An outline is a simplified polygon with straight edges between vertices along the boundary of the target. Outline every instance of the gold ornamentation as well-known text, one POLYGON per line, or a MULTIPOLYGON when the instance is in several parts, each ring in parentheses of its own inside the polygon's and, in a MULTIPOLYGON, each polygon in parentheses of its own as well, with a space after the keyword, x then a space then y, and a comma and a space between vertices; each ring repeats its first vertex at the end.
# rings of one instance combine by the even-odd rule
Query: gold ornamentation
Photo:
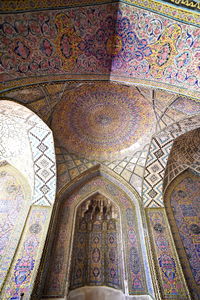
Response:
POLYGON ((178 25, 174 25, 169 27, 164 31, 164 32, 158 41, 154 44, 148 46, 152 49, 152 54, 145 59, 148 60, 148 61, 151 67, 151 73, 157 78, 161 78, 165 69, 173 63, 174 58, 178 53, 176 49, 175 41, 177 40, 178 36, 182 35, 181 34, 181 30, 179 26, 178 25))
POLYGON ((63 66, 66 71, 71 71, 74 67, 76 63, 77 58, 80 52, 78 45, 81 40, 81 39, 77 34, 70 20, 65 14, 61 13, 61 14, 57 15, 55 19, 55 22, 58 28, 58 35, 55 41, 56 50, 59 56, 63 62, 63 66))

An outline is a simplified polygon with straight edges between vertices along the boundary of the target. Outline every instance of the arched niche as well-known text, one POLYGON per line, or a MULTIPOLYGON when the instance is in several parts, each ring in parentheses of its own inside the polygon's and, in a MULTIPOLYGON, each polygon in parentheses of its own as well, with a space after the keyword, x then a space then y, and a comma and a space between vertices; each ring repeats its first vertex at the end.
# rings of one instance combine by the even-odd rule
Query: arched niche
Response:
POLYGON ((181 264, 186 281, 193 299, 198 300, 200 293, 200 255, 199 257, 200 249, 200 204, 199 200, 200 190, 200 179, 199 175, 190 169, 187 169, 173 180, 166 189, 164 196, 164 202, 168 218, 181 264))
MULTIPOLYGON (((88 173, 83 175, 79 180, 66 190, 63 193, 58 201, 59 207, 55 216, 50 234, 54 235, 48 238, 53 241, 50 252, 47 256, 44 265, 46 269, 46 277, 43 278, 43 287, 42 298, 46 298, 53 297, 57 299, 69 296, 70 278, 70 262, 73 261, 73 242, 75 234, 77 212, 79 207, 92 197, 98 194, 105 198, 117 208, 119 212, 122 236, 122 246, 124 254, 124 265, 122 269, 122 286, 119 291, 125 298, 125 295, 131 299, 140 295, 146 299, 151 299, 150 295, 154 295, 154 291, 150 272, 149 261, 147 257, 147 252, 145 240, 144 225, 144 221, 141 212, 141 204, 137 195, 126 186, 102 170, 100 173, 91 174, 91 169, 88 173), (47 261, 53 262, 47 266, 47 261)), ((78 289, 71 291, 69 299, 75 299, 73 296, 81 293, 86 297, 83 292, 85 285, 83 290, 78 289)), ((89 287, 93 290, 97 288, 94 285, 89 287)), ((101 289, 103 285, 99 284, 98 288, 101 289)), ((106 287, 109 289, 116 291, 110 287, 106 287)), ((88 298, 79 298, 83 300, 88 298)), ((88 292, 88 288, 84 291, 88 292)), ((104 298, 107 299, 114 299, 112 298, 104 298)))
POLYGON ((105 286, 112 287, 116 289, 123 290, 123 281, 125 280, 123 272, 124 270, 123 263, 124 261, 122 235, 122 223, 120 215, 120 209, 108 198, 99 193, 96 193, 79 204, 76 210, 75 224, 73 238, 73 246, 72 250, 70 271, 69 286, 69 291, 85 286, 105 286))
POLYGON ((163 183, 163 191, 164 193, 166 189, 169 184, 180 174, 184 171, 188 169, 192 170, 198 174, 200 174, 200 166, 199 168, 200 154, 199 148, 200 140, 200 128, 198 128, 183 134, 177 138, 176 138, 174 142, 168 159, 167 164, 165 171, 163 183))
POLYGON ((26 219, 31 203, 31 189, 29 184, 26 178, 22 175, 20 171, 5 161, 1 161, 0 164, 0 288, 3 284, 5 279, 18 244, 25 224, 26 219))
MULTIPOLYGON (((166 167, 171 151, 175 139, 184 134, 188 132, 199 128, 200 124, 200 114, 183 119, 168 126, 153 136, 151 142, 145 168, 143 186, 143 190, 142 194, 143 202, 145 207, 164 207, 163 196, 163 187, 166 187, 169 183, 171 179, 171 175, 174 176, 172 171, 168 177, 169 172, 165 172, 166 167), (166 176, 164 177, 164 172, 166 176)), ((174 175, 176 176, 179 172, 174 175)), ((178 169, 174 172, 178 171, 178 169)))

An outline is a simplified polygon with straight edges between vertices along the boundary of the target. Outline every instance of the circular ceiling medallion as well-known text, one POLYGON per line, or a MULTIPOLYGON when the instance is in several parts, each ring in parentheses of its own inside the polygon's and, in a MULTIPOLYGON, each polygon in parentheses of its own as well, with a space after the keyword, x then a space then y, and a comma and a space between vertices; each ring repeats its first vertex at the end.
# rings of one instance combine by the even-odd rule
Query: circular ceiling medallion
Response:
POLYGON ((53 114, 52 125, 52 129, 60 143, 70 152, 86 157, 96 159, 105 159, 119 153, 132 146, 141 136, 150 132, 154 123, 154 117, 151 105, 147 101, 138 91, 136 88, 109 83, 99 83, 97 84, 86 84, 70 92, 66 93, 63 99, 56 108, 53 114))

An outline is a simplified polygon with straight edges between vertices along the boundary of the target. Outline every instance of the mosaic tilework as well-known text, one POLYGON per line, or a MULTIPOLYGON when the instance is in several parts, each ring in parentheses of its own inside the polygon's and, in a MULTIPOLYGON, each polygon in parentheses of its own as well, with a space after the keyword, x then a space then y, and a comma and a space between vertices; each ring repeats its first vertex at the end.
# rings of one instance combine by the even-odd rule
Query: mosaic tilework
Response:
MULTIPOLYGON (((74 91, 82 85, 84 86, 84 83, 77 81, 68 81, 70 82, 49 83, 38 85, 34 85, 30 87, 4 92, 2 96, 8 97, 29 107, 50 124, 47 120, 53 111, 56 104, 58 105, 63 96, 67 99, 69 91, 74 91)), ((157 126, 157 130, 165 128, 170 124, 178 121, 189 113, 192 115, 197 111, 198 113, 198 102, 193 99, 189 99, 184 97, 180 97, 175 94, 165 92, 167 91, 149 89, 142 87, 136 87, 140 93, 152 106, 152 108, 155 112, 156 119, 158 120, 157 126), (176 103, 178 103, 179 107, 184 107, 184 111, 178 114, 176 108, 176 103)), ((121 176, 135 188, 141 195, 141 189, 143 173, 143 169, 148 149, 148 144, 143 150, 143 154, 140 153, 141 150, 123 159, 100 162, 121 176)), ((74 154, 67 153, 63 148, 62 152, 58 146, 57 150, 60 154, 57 154, 57 163, 59 171, 59 190, 66 181, 66 183, 73 179, 84 171, 96 164, 101 163, 98 161, 92 161, 85 158, 76 157, 74 154)), ((154 148, 159 147, 155 143, 154 148)), ((156 195, 153 191, 151 195, 156 195)), ((154 175, 154 179, 158 175, 154 175)), ((87 84, 92 83, 88 81, 87 84)), ((170 148, 169 146, 168 151, 169 153, 170 148)))
POLYGON ((162 114, 160 116, 157 127, 158 131, 164 130, 166 127, 171 125, 176 122, 178 122, 187 117, 188 115, 179 111, 177 111, 171 108, 171 105, 170 107, 166 109, 166 111, 162 114))
MULTIPOLYGON (((61 10, 55 10, 28 12, 24 12, 22 20, 19 14, 6 14, 1 17, 2 46, 1 65, 1 76, 2 88, 7 80, 26 80, 31 76, 47 76, 49 81, 49 76, 56 75, 60 80, 64 74, 72 77, 81 75, 81 77, 89 75, 107 78, 111 74, 113 80, 119 80, 119 76, 127 80, 140 81, 148 85, 159 85, 171 90, 182 91, 190 95, 194 95, 200 92, 198 73, 198 27, 188 25, 137 7, 123 3, 112 3, 90 7, 70 8, 61 10)), ((159 3, 153 2, 150 9, 159 3)), ((192 20, 195 16, 190 16, 192 20)))
POLYGON ((138 235, 137 224, 137 219, 136 212, 123 192, 122 192, 116 187, 106 181, 102 177, 98 177, 91 180, 85 185, 75 192, 65 201, 64 201, 59 213, 59 223, 56 235, 59 238, 54 243, 52 250, 51 258, 56 263, 51 265, 48 272, 48 276, 45 280, 46 285, 43 294, 46 296, 54 295, 61 296, 61 291, 64 292, 63 288, 65 287, 67 278, 64 278, 69 271, 66 271, 69 267, 67 263, 69 260, 70 238, 71 233, 70 230, 72 222, 73 222, 74 208, 82 199, 86 199, 94 193, 98 192, 108 198, 112 199, 121 209, 123 232, 127 234, 123 235, 126 240, 126 261, 125 265, 130 267, 127 271, 129 292, 131 294, 145 294, 146 287, 145 280, 145 276, 143 268, 143 259, 141 249, 139 250, 140 239, 138 235), (129 263, 130 259, 132 263, 129 263))
MULTIPOLYGON (((181 0, 176 1, 172 0, 161 1, 155 0, 157 1, 147 0, 148 1, 140 0, 126 0, 133 5, 154 11, 160 14, 161 13, 172 18, 184 21, 188 23, 192 23, 196 24, 198 19, 198 14, 193 11, 199 8, 199 3, 194 0, 190 0, 186 2, 181 0), (176 12, 174 9, 174 4, 176 4, 176 12), (187 11, 183 8, 187 7, 187 11), (194 12, 188 10, 189 8, 194 12)), ((46 0, 41 3, 41 1, 37 0, 33 2, 27 0, 25 3, 23 0, 18 0, 14 2, 7 0, 2 0, 2 10, 5 11, 11 11, 11 12, 20 10, 21 11, 32 10, 33 8, 37 9, 52 8, 66 7, 66 0, 55 1, 51 4, 46 0)), ((98 3, 105 3, 105 0, 81 0, 82 5, 98 3)), ((67 5, 71 6, 81 5, 79 0, 68 0, 67 5)), ((111 2, 122 2, 119 0, 114 0, 111 2)))
POLYGON ((171 107, 177 111, 179 111, 185 114, 190 115, 190 116, 195 115, 200 113, 200 102, 195 99, 189 99, 185 97, 178 97, 171 106, 171 107))
POLYGON ((188 286, 192 295, 192 299, 197 300, 199 299, 200 291, 199 282, 200 284, 200 261, 199 252, 200 242, 199 238, 200 230, 199 222, 200 212, 199 198, 200 192, 200 177, 190 171, 186 171, 175 179, 168 187, 164 196, 166 209, 177 249, 188 286))
MULTIPOLYGON (((50 130, 41 126, 35 126, 30 129, 29 133, 29 137, 30 137, 33 156, 34 166, 35 181, 34 192, 32 200, 32 203, 38 205, 52 205, 55 199, 56 185, 56 180, 55 159, 53 138, 52 134, 50 130)), ((28 121, 33 122, 38 121, 38 117, 32 116, 28 121)))
MULTIPOLYGON (((29 87, 23 87, 9 91, 1 93, 1 97, 4 97, 6 99, 13 100, 19 103, 24 105, 29 108, 33 111, 43 120, 50 126, 51 122, 51 116, 53 112, 56 105, 58 105, 62 98, 68 98, 68 93, 73 90, 77 90, 80 86, 84 86, 84 84, 91 84, 93 81, 84 81, 84 83, 80 81, 63 81, 58 83, 56 82, 51 82, 43 84, 33 85, 29 87)), ((191 98, 179 97, 178 95, 161 90, 150 89, 139 86, 136 86, 137 89, 142 97, 144 97, 149 103, 154 111, 157 122, 156 128, 156 132, 161 130, 173 123, 178 121, 183 118, 196 112, 198 112, 198 102, 191 98), (178 103, 179 107, 185 107, 181 111, 177 111, 176 107, 176 103, 178 103)))
POLYGON ((181 173, 188 168, 198 174, 200 173, 199 162, 200 162, 199 151, 199 146, 200 140, 199 133, 199 129, 195 129, 195 130, 189 132, 179 137, 174 141, 170 155, 167 164, 164 177, 163 184, 163 189, 164 193, 167 187, 173 180, 175 178, 181 173))
POLYGON ((27 215, 31 200, 31 191, 28 186, 28 182, 23 177, 16 169, 4 161, 3 164, 1 161, 0 172, 0 290, 5 279, 19 241, 27 215))
POLYGON ((190 98, 185 96, 181 96, 177 94, 164 91, 160 89, 146 88, 139 86, 136 87, 140 92, 146 99, 150 101, 154 111, 157 122, 156 127, 156 133, 162 130, 176 122, 178 122, 187 117, 192 116, 199 114, 199 100, 194 98, 190 98))
POLYGON ((175 123, 167 128, 156 136, 152 140, 145 170, 144 180, 143 187, 143 197, 145 206, 152 207, 156 207, 163 206, 162 192, 163 184, 164 171, 166 166, 169 155, 174 139, 180 135, 199 127, 200 119, 199 115, 194 117, 188 118, 183 120, 178 123, 175 123))
POLYGON ((82 173, 92 167, 96 165, 100 164, 107 167, 107 168, 113 170, 117 174, 127 181, 130 185, 134 187, 139 194, 141 194, 142 188, 142 181, 146 159, 148 152, 149 145, 147 144, 142 151, 138 151, 131 156, 126 157, 121 160, 105 161, 101 161, 87 160, 89 159, 79 157, 71 153, 68 153, 64 148, 60 147, 56 147, 56 159, 57 163, 58 183, 58 192, 65 185, 82 173))
MULTIPOLYGON (((50 83, 45 85, 34 86, 27 88, 19 89, 4 93, 5 96, 25 104, 35 110, 43 119, 47 120, 50 114, 49 112, 53 111, 55 103, 58 104, 64 94, 66 98, 69 90, 70 91, 77 88, 83 83, 77 81, 73 82, 50 83), (37 104, 42 97, 41 104, 42 110, 37 104), (48 97, 48 101, 45 100, 44 96, 45 92, 48 97), (33 95, 32 103, 31 101, 31 95, 33 95)), ((157 130, 164 127, 167 131, 166 127, 171 123, 178 120, 191 112, 192 116, 196 109, 198 112, 198 102, 194 101, 194 99, 188 99, 172 94, 167 93, 161 90, 156 90, 139 87, 138 90, 140 91, 141 95, 148 99, 156 113, 156 118, 162 121, 163 125, 160 128, 157 124, 157 130), (176 103, 183 104, 184 112, 177 116, 175 108, 176 103), (168 112, 171 108, 176 113, 169 116, 168 112), (192 111, 190 105, 192 105, 192 111)), ((153 157, 153 161, 156 166, 156 168, 146 171, 146 175, 148 182, 144 181, 144 190, 150 193, 151 197, 144 191, 145 205, 150 205, 152 199, 156 198, 156 203, 151 205, 162 205, 162 201, 160 192, 162 188, 162 182, 160 180, 163 175, 162 171, 165 167, 167 158, 170 150, 171 144, 177 135, 176 132, 180 130, 174 125, 169 128, 170 134, 163 131, 164 138, 158 138, 155 143, 153 142, 151 151, 157 153, 153 157), (155 189, 151 190, 155 184, 155 189), (161 172, 158 177, 158 172, 161 172), (158 159, 158 165, 156 162, 158 159), (151 175, 153 171, 153 177, 151 175), (173 135, 173 130, 175 130, 173 135)), ((138 154, 140 151, 124 158, 123 160, 113 160, 100 162, 103 164, 121 176, 135 188, 141 194, 142 177, 148 145, 143 150, 144 154, 138 154)), ((57 160, 59 172, 59 189, 63 186, 65 182, 68 182, 89 168, 99 163, 98 161, 92 161, 85 158, 80 158, 68 153, 63 149, 58 148, 57 160), (64 157, 60 154, 62 153, 66 156, 64 157)), ((185 126, 191 129, 192 123, 189 121, 185 126)), ((149 159, 149 163, 152 164, 152 159, 150 154, 149 159)), ((181 169, 183 168, 177 166, 177 168, 181 169)), ((195 123, 194 126, 199 127, 195 123)))
MULTIPOLYGON (((158 0, 154 1, 150 0, 149 1, 131 0, 127 0, 127 2, 134 4, 135 4, 138 6, 142 5, 145 8, 147 8, 154 11, 158 13, 162 13, 163 15, 168 16, 172 18, 177 20, 181 20, 187 23, 191 23, 196 24, 198 23, 199 17, 198 13, 193 11, 193 12, 187 10, 179 9, 177 6, 175 11, 174 9, 174 6, 169 5, 165 2, 167 1, 162 1, 162 2, 158 0), (162 7, 161 5, 162 3, 162 7)), ((168 0, 172 2, 174 1, 172 0, 168 0)))
POLYGON ((10 101, 1 101, 0 103, 2 123, 1 130, 1 147, 6 146, 1 149, 1 159, 6 159, 24 173, 29 180, 30 185, 34 193, 32 199, 32 203, 42 205, 50 205, 54 202, 56 177, 55 170, 55 159, 53 137, 50 129, 36 115, 26 108, 20 105, 10 101), (15 147, 13 150, 13 142, 15 142, 15 147))
MULTIPOLYGON (((156 128, 155 133, 159 132, 162 130, 166 127, 188 116, 187 112, 178 111, 174 109, 173 105, 176 100, 180 99, 180 106, 183 100, 183 106, 184 104, 184 97, 180 97, 176 94, 165 91, 165 90, 149 88, 145 88, 140 86, 137 86, 137 88, 143 96, 144 97, 150 102, 154 111, 155 117, 157 122, 156 123, 156 128)), ((189 98, 185 98, 188 102, 187 101, 188 105, 192 103, 198 103, 193 100, 194 99, 189 98)), ((194 108, 198 109, 198 106, 194 104, 194 108)))
POLYGON ((123 261, 121 245, 122 245, 122 239, 121 235, 119 213, 118 208, 105 197, 99 194, 97 194, 86 200, 79 206, 76 216, 76 222, 71 265, 70 276, 70 290, 83 286, 109 286, 118 289, 122 289, 123 276, 122 269, 122 261, 123 261))
POLYGON ((29 299, 37 269, 44 244, 45 237, 47 230, 49 219, 49 207, 40 207, 34 206, 31 210, 27 222, 22 238, 11 268, 2 291, 1 294, 1 300, 10 300, 19 299, 21 293, 24 293, 26 299, 29 299))
POLYGON ((94 84, 86 84, 64 95, 62 100, 56 108, 52 115, 51 127, 58 141, 70 152, 89 158, 102 160, 107 159, 120 158, 125 155, 137 150, 144 142, 149 140, 151 135, 154 131, 155 123, 155 116, 151 105, 139 92, 135 87, 129 87, 112 83, 102 83, 94 84))
POLYGON ((156 265, 156 269, 159 280, 159 284, 161 292, 162 299, 178 299, 183 300, 190 299, 188 293, 186 285, 184 279, 175 250, 173 243, 164 209, 151 209, 146 210, 148 221, 149 222, 150 236, 151 241, 153 250, 154 260, 156 265))
MULTIPOLYGON (((117 33, 123 35, 126 34, 128 38, 128 42, 126 44, 126 56, 130 56, 125 60, 128 61, 129 69, 128 73, 133 76, 138 73, 137 66, 141 68, 147 78, 149 75, 153 77, 157 80, 162 76, 173 85, 173 81, 178 79, 180 84, 180 78, 179 80, 180 73, 177 68, 179 68, 185 64, 186 60, 184 56, 187 51, 181 51, 181 54, 177 54, 179 53, 181 46, 178 42, 175 47, 175 41, 178 36, 179 42, 183 38, 184 34, 180 27, 178 23, 176 25, 175 23, 165 27, 165 29, 158 26, 158 20, 155 16, 156 23, 152 24, 149 18, 145 16, 144 18, 140 15, 139 19, 141 28, 145 28, 149 34, 150 30, 152 34, 151 36, 152 38, 150 43, 144 41, 149 41, 149 36, 141 32, 136 26, 131 28, 131 22, 129 27, 128 21, 130 16, 136 20, 137 20, 137 16, 134 13, 134 17, 129 6, 120 4, 120 8, 122 12, 118 17, 119 27, 119 33, 118 32, 118 26, 117 29, 117 33), (142 48, 139 47, 140 51, 137 53, 138 57, 134 63, 135 66, 133 71, 132 66, 131 56, 130 54, 132 42, 131 41, 131 37, 133 40, 133 36, 129 36, 129 28, 132 29, 133 33, 137 35, 138 39, 142 36, 144 44, 142 48), (125 26, 122 34, 120 31, 120 24, 121 20, 126 21, 126 28, 125 26), (171 65, 172 60, 175 60, 175 69, 171 70, 173 62, 171 65), (158 39, 156 38, 156 34, 157 30, 160 30, 158 39), (140 59, 139 55, 143 55, 144 59, 140 59), (150 66, 150 70, 148 70, 148 66, 150 66), (176 73, 176 75, 172 73, 175 71, 176 73), (152 25, 146 25, 151 23, 152 25), (162 51, 163 55, 160 55, 162 51), (177 76, 177 79, 174 78, 177 76)), ((121 68, 123 71, 112 70, 112 74, 115 73, 119 74, 126 70, 125 72, 127 73, 126 66, 123 65, 121 68)), ((182 77, 181 82, 182 87, 184 79, 183 79, 182 77)), ((120 59, 117 59, 117 63, 120 64, 120 59)), ((112 61, 112 65, 115 61, 115 57, 112 61)), ((195 74, 199 74, 197 68, 195 74)), ((137 45, 135 42, 134 47, 137 45)), ((165 19, 163 22, 167 22, 165 19)))
POLYGON ((192 0, 187 1, 179 0, 178 1, 172 0, 166 0, 164 1, 172 4, 178 7, 185 8, 193 10, 200 11, 200 3, 198 1, 192 0))
POLYGON ((6 91, 0 91, 0 95, 3 99, 12 100, 16 102, 25 106, 37 114, 45 123, 49 124, 48 120, 52 113, 56 104, 62 99, 63 94, 70 90, 74 89, 82 84, 82 82, 76 81, 63 81, 61 82, 51 82, 40 84, 35 84, 27 87, 27 86, 23 87, 19 87, 15 89, 6 91))

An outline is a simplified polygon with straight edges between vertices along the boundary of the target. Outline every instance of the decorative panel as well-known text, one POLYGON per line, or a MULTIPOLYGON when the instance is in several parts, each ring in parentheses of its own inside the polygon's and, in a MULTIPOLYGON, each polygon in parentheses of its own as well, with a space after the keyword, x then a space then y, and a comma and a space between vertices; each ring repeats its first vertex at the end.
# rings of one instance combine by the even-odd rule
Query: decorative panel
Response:
POLYGON ((43 248, 49 222, 50 212, 50 207, 33 206, 30 211, 20 243, 10 269, 0 296, 3 300, 8 300, 20 299, 20 295, 24 295, 24 299, 30 299, 30 295, 32 290, 33 284, 43 248))
MULTIPOLYGON (((63 199, 58 216, 55 236, 49 260, 55 262, 49 266, 49 267, 45 281, 43 296, 49 297, 50 296, 63 297, 70 272, 69 269, 70 253, 72 234, 72 226, 74 218, 74 211, 81 201, 97 193, 97 192, 109 199, 111 199, 119 208, 122 220, 122 226, 123 238, 125 242, 125 270, 129 294, 134 295, 147 293, 146 278, 143 260, 144 259, 141 244, 140 235, 138 231, 138 213, 128 197, 116 186, 112 184, 100 176, 98 176, 81 187, 77 188, 69 197, 63 199)), ((106 247, 110 249, 110 254, 111 260, 109 263, 110 274, 106 274, 106 279, 109 283, 109 285, 114 287, 121 286, 121 284, 118 280, 113 282, 113 277, 116 271, 113 268, 112 260, 114 256, 114 252, 116 237, 115 231, 109 229, 106 236, 103 238, 108 240, 106 247)), ((83 223, 78 238, 75 242, 76 249, 81 249, 81 240, 84 233, 85 236, 85 223, 83 223)), ((97 259, 99 252, 95 250, 95 242, 92 242, 91 247, 95 252, 90 254, 89 260, 93 256, 97 259)), ((96 241, 95 237, 102 240, 101 232, 97 231, 98 232, 92 232, 92 235, 96 241)), ((80 268, 81 272, 85 267, 84 263, 80 261, 80 268)), ((83 283, 76 278, 76 286, 79 286, 83 283)), ((86 239, 84 239, 83 246, 84 250, 86 246, 86 239)), ((102 247, 102 243, 98 242, 98 247, 102 247)), ((98 276, 98 285, 102 282, 98 276)), ((89 279, 93 280, 95 276, 90 273, 92 277, 89 279)), ((99 265, 99 269, 103 268, 99 265)), ((117 272, 115 278, 117 279, 117 272)), ((150 282, 152 280, 148 278, 150 282)), ((81 256, 79 255, 77 259, 81 256)))
POLYGON ((123 258, 122 253, 122 239, 121 235, 119 214, 118 210, 114 204, 104 196, 97 194, 86 200, 79 207, 77 211, 73 250, 72 254, 70 289, 73 289, 81 286, 94 285, 103 285, 119 289, 122 289, 123 276, 122 267, 123 258))
POLYGON ((197 300, 199 299, 200 291, 200 204, 199 200, 200 192, 200 177, 196 174, 190 171, 186 171, 177 177, 168 187, 165 194, 165 203, 168 216, 176 246, 187 282, 192 295, 192 299, 197 300))
POLYGON ((175 248, 173 242, 164 208, 150 208, 145 210, 147 215, 149 226, 150 236, 154 259, 156 267, 156 270, 159 281, 159 285, 162 295, 162 299, 177 299, 182 300, 191 299, 184 279, 175 248))
MULTIPOLYGON (((66 2, 62 5, 66 8, 60 10, 58 5, 42 10, 42 5, 26 6, 30 8, 22 14, 14 12, 15 7, 27 9, 24 1, 18 1, 14 6, 11 1, 7 1, 9 6, 3 5, 7 14, 1 14, 0 25, 0 33, 2 37, 1 72, 1 88, 4 88, 6 81, 9 88, 18 85, 27 85, 33 82, 37 83, 46 81, 67 79, 109 79, 129 82, 139 84, 153 85, 158 87, 193 96, 198 95, 200 91, 198 72, 198 49, 199 45, 198 34, 198 14, 185 12, 154 1, 127 0, 125 4, 119 0, 115 3, 90 3, 90 7, 83 2, 82 7, 72 7, 73 1, 68 2, 70 6, 66 7, 66 2), (40 6, 40 10, 33 10, 40 6), (8 13, 10 7, 12 13, 8 13)), ((44 7, 49 7, 45 3, 44 7)))
POLYGON ((184 119, 179 122, 172 124, 152 138, 148 156, 145 169, 143 187, 143 193, 144 205, 147 207, 164 207, 163 198, 163 182, 164 174, 168 159, 174 140, 179 136, 194 129, 199 128, 200 124, 200 116, 196 114, 196 116, 189 118, 184 119))
POLYGON ((31 191, 28 183, 25 178, 21 175, 19 171, 10 165, 5 162, 1 162, 0 171, 0 288, 1 288, 5 279, 11 263, 19 241, 26 219, 31 199, 31 191))

